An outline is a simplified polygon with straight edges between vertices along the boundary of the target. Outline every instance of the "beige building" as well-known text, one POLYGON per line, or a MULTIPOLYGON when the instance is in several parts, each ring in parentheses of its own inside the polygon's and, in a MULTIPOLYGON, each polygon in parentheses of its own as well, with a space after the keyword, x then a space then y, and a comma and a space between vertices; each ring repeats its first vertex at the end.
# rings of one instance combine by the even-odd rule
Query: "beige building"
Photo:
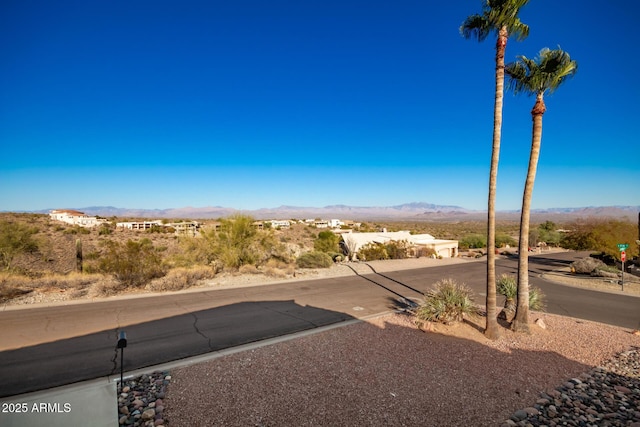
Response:
POLYGON ((427 234, 419 234, 413 235, 408 231, 399 231, 397 232, 379 232, 357 233, 354 232, 342 233, 342 238, 346 247, 349 252, 357 255, 358 251, 364 246, 370 243, 377 243, 384 244, 393 241, 399 242, 403 241, 407 242, 409 255, 415 257, 420 256, 423 250, 432 250, 438 257, 449 258, 458 256, 458 240, 445 240, 437 239, 431 235, 427 234))

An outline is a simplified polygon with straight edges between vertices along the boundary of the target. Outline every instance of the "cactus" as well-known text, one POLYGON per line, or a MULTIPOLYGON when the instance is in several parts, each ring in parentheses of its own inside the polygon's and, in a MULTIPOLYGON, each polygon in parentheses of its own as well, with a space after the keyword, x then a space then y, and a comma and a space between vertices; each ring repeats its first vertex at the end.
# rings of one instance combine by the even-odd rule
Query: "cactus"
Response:
POLYGON ((83 269, 83 256, 82 243, 81 239, 77 239, 76 242, 76 267, 78 272, 82 273, 83 269))

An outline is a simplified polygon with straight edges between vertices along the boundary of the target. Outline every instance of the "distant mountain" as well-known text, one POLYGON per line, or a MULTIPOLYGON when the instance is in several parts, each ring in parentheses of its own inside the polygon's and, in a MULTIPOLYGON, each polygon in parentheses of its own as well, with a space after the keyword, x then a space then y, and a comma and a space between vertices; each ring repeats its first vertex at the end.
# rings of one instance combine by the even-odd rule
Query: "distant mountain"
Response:
MULTIPOLYGON (((441 205, 419 202, 398 205, 372 207, 340 205, 331 205, 323 207, 311 207, 283 206, 253 210, 241 210, 219 206, 207 207, 191 207, 160 209, 131 209, 108 206, 95 206, 82 208, 58 207, 78 210, 87 214, 105 217, 171 219, 169 218, 200 219, 211 219, 227 217, 233 214, 247 214, 259 219, 292 219, 318 218, 329 219, 334 218, 356 220, 394 220, 439 221, 486 221, 486 211, 474 211, 457 206, 441 205)), ((611 206, 603 207, 557 208, 532 210, 532 221, 567 221, 579 218, 599 217, 626 218, 633 221, 637 220, 640 206, 611 206)), ((497 218, 503 220, 518 220, 521 214, 518 210, 497 212, 497 218)), ((51 210, 42 210, 35 213, 47 213, 51 210)))

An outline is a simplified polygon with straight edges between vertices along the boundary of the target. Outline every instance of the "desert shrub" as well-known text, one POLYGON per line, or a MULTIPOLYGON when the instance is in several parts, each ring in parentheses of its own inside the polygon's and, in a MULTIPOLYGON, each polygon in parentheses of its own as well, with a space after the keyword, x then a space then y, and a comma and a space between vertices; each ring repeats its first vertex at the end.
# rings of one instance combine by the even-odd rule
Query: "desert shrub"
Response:
POLYGON ((479 234, 470 234, 465 236, 459 240, 459 248, 463 250, 483 248, 486 247, 486 236, 479 234))
POLYGON ((452 279, 443 279, 435 284, 434 288, 427 293, 424 301, 416 311, 416 316, 422 320, 449 324, 463 320, 465 316, 475 316, 479 310, 473 301, 472 291, 464 284, 460 285, 452 279))
POLYGON ((314 242, 314 250, 316 251, 330 253, 336 253, 340 251, 339 245, 340 237, 331 231, 321 231, 318 235, 317 239, 314 242))
POLYGON ((215 271, 213 268, 205 266, 199 266, 191 268, 175 268, 171 270, 164 276, 153 280, 149 283, 148 288, 153 291, 176 291, 189 288, 195 286, 201 281, 215 277, 215 271))
POLYGON ((0 265, 3 269, 7 270, 11 269, 12 262, 16 256, 25 253, 33 253, 38 251, 39 245, 34 235, 39 232, 38 228, 17 222, 2 220, 0 223, 0 265))
POLYGON ((510 236, 506 234, 502 233, 497 233, 495 239, 495 246, 498 248, 509 246, 517 246, 517 240, 510 236))
POLYGON ((260 270, 254 265, 250 264, 246 264, 239 267, 238 272, 241 274, 260 274, 260 270))
POLYGON ((162 234, 167 233, 171 233, 175 232, 175 229, 171 227, 162 226, 162 225, 153 224, 152 226, 144 231, 147 233, 157 233, 162 234))
POLYGON ((607 265, 602 261, 591 257, 587 257, 576 261, 570 264, 570 268, 572 272, 579 274, 590 274, 597 268, 602 268, 607 265))
POLYGON ((253 217, 242 215, 236 215, 221 221, 221 225, 219 231, 208 234, 216 259, 220 261, 225 268, 232 269, 237 269, 246 264, 255 264, 266 261, 270 257, 270 253, 275 244, 273 236, 270 232, 256 230, 253 217))
POLYGON ((278 259, 273 258, 268 260, 264 263, 265 268, 266 267, 273 268, 286 268, 289 264, 283 261, 278 259))
POLYGON ((102 224, 101 224, 98 230, 98 234, 101 235, 109 235, 113 233, 113 227, 108 224, 104 223, 102 224))
POLYGON ((372 243, 365 244, 358 252, 358 257, 363 260, 369 261, 380 260, 385 260, 389 258, 385 245, 380 243, 372 243))
POLYGON ((174 262, 179 266, 187 266, 195 264, 208 265, 214 265, 220 268, 235 270, 246 264, 260 265, 272 258, 287 260, 289 256, 286 252, 286 246, 277 242, 272 231, 260 231, 255 227, 253 218, 249 216, 236 215, 222 220, 218 231, 211 229, 202 233, 197 237, 181 237, 180 242, 183 252, 175 257, 174 262))
POLYGON ((406 241, 391 241, 385 244, 385 249, 388 255, 389 259, 403 259, 407 258, 408 250, 406 241))
POLYGON ((93 294, 100 297, 117 295, 126 289, 126 286, 121 282, 111 276, 108 278, 98 282, 93 285, 93 294))
POLYGON ((4 303, 13 299, 18 298, 26 294, 33 292, 33 289, 31 285, 31 279, 23 276, 19 276, 3 272, 5 273, 0 274, 0 303, 4 303))
POLYGON ((420 247, 422 248, 417 248, 415 256, 418 258, 423 257, 437 257, 437 253, 434 248, 428 248, 420 247))
POLYGON ((203 265, 207 266, 215 263, 216 258, 211 238, 208 233, 205 233, 201 236, 194 237, 188 236, 183 236, 179 237, 179 245, 181 250, 173 259, 174 265, 181 267, 190 267, 196 265, 203 265))
POLYGON ((326 253, 322 252, 315 251, 311 251, 303 254, 297 259, 296 263, 299 268, 329 268, 333 263, 330 255, 326 253))
POLYGON ((91 230, 85 227, 79 226, 80 225, 75 225, 72 227, 68 228, 63 231, 63 234, 69 234, 73 235, 80 234, 90 234, 91 230))
POLYGON ((103 243, 105 247, 105 252, 103 253, 98 266, 99 271, 113 275, 116 279, 126 287, 142 287, 154 278, 162 277, 165 273, 160 256, 149 239, 143 239, 139 241, 128 240, 126 243, 117 242, 108 240, 103 243))
POLYGON ((540 243, 543 242, 551 246, 558 246, 560 243, 562 237, 561 233, 557 231, 557 227, 555 223, 551 221, 545 221, 543 224, 539 224, 537 228, 531 228, 529 234, 529 242, 531 246, 536 246, 540 243))
POLYGON ((264 274, 269 277, 282 278, 283 278, 290 274, 293 274, 294 270, 291 266, 286 269, 284 269, 272 267, 265 267, 263 270, 264 274))

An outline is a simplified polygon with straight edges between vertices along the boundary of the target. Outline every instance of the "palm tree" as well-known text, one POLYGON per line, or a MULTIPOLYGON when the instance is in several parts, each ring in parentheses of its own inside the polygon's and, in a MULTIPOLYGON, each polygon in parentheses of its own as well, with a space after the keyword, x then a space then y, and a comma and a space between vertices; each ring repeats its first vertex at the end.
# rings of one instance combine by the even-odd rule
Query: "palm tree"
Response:
POLYGON ((529 0, 483 0, 483 14, 475 14, 467 17, 460 28, 461 35, 467 39, 475 38, 479 41, 483 41, 491 34, 497 34, 496 51, 494 120, 491 163, 490 168, 488 203, 487 245, 487 277, 486 308, 487 312, 485 334, 489 339, 496 339, 499 335, 496 311, 495 236, 495 206, 498 166, 500 149, 504 85, 504 60, 507 41, 510 36, 514 36, 518 40, 522 40, 528 36, 529 28, 518 19, 519 10, 526 5, 529 0))
POLYGON ((529 297, 528 266, 529 246, 528 242, 531 201, 541 144, 542 128, 542 119, 546 109, 543 97, 546 92, 552 93, 564 82, 575 74, 577 70, 577 62, 571 59, 569 54, 559 48, 555 50, 543 48, 536 59, 530 59, 520 55, 515 63, 507 65, 506 70, 509 79, 508 88, 517 93, 524 93, 537 96, 531 113, 533 122, 531 150, 526 180, 523 195, 520 226, 517 299, 516 315, 512 323, 512 330, 522 332, 529 332, 529 297))

